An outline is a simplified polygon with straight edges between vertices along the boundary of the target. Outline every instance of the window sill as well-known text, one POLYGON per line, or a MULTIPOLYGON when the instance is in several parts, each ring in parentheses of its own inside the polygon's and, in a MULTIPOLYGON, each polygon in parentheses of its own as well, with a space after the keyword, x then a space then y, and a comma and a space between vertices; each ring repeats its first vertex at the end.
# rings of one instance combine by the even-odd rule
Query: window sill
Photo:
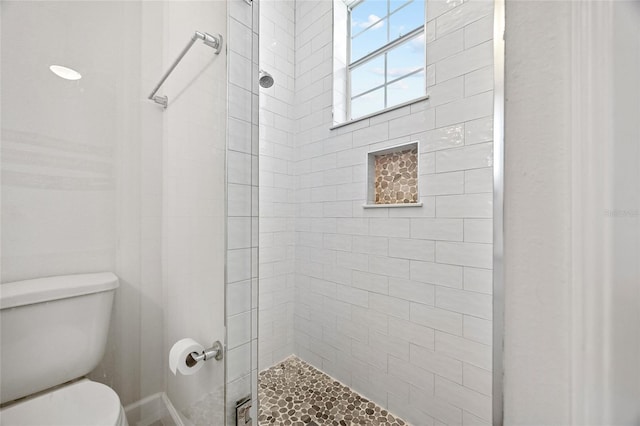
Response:
POLYGON ((396 208, 417 207, 422 207, 424 203, 420 202, 418 203, 414 203, 392 204, 363 204, 362 208, 366 209, 379 208, 396 208))
POLYGON ((388 112, 392 111, 417 103, 427 100, 431 97, 428 93, 427 95, 388 108, 354 119, 337 124, 333 125, 329 130, 334 130, 356 123, 384 114, 388 112))

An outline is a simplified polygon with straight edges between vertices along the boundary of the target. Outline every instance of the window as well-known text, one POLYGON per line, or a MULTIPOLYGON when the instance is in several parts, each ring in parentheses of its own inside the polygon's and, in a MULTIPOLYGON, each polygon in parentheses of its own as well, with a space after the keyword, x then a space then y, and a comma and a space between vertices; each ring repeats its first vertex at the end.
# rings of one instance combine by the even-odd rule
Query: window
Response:
POLYGON ((426 95, 425 60, 425 0, 361 0, 353 3, 348 7, 349 32, 348 37, 347 69, 349 85, 347 91, 349 118, 355 119, 426 95))

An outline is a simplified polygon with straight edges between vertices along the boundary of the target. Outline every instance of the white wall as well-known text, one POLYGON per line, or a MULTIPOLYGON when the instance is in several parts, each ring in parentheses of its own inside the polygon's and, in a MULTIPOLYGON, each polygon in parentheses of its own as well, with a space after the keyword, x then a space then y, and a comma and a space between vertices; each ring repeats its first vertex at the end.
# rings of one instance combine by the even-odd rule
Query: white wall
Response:
POLYGON ((638 424, 640 392, 640 320, 639 266, 640 244, 638 169, 640 162, 638 118, 639 114, 637 74, 640 70, 638 21, 640 13, 637 2, 530 2, 510 1, 506 9, 505 240, 505 333, 504 360, 505 424, 604 424, 627 425, 638 424))
MULTIPOLYGON (((225 336, 224 319, 225 252, 225 194, 227 63, 226 49, 216 56, 215 50, 197 41, 162 88, 160 93, 169 96, 169 106, 164 112, 165 121, 163 187, 163 263, 165 336, 164 353, 168 353, 174 342, 189 336, 206 346, 217 340, 223 341, 225 336)), ((207 362, 199 372, 192 376, 172 375, 166 368, 168 395, 176 407, 181 410, 196 424, 222 423, 224 414, 224 363, 207 362)), ((226 2, 165 2, 165 27, 164 70, 172 62, 196 31, 227 35, 226 2)))
POLYGON ((507 2, 506 28, 505 179, 505 360, 505 424, 569 424, 570 342, 567 333, 571 316, 569 301, 570 265, 570 240, 569 235, 571 204, 570 179, 570 49, 570 2, 507 2))
POLYGON ((121 62, 127 52, 118 50, 124 31, 112 38, 107 37, 109 24, 123 25, 117 13, 122 7, 99 5, 93 8, 80 4, 72 13, 70 4, 25 4, 18 2, 7 2, 2 5, 3 42, 2 57, 3 238, 2 281, 6 282, 51 275, 111 270, 115 268, 116 226, 115 216, 117 147, 121 115, 115 105, 122 95, 120 78, 114 63, 121 62), (85 74, 84 79, 74 82, 63 80, 49 71, 49 65, 61 63, 78 69, 85 74), (104 53, 95 59, 88 53, 94 46, 100 46, 104 53), (75 28, 69 24, 74 17, 80 21, 75 28), (80 40, 76 39, 79 33, 90 34, 80 40), (55 38, 43 34, 57 34, 55 38))
POLYGON ((608 392, 604 399, 603 417, 604 423, 633 425, 640 423, 640 334, 640 130, 638 122, 640 115, 640 83, 637 77, 640 73, 640 5, 632 1, 609 2, 610 12, 612 16, 610 43, 607 47, 613 58, 611 65, 613 88, 608 98, 612 105, 613 131, 614 138, 607 145, 609 156, 606 172, 609 183, 605 197, 608 202, 609 215, 605 219, 605 228, 609 230, 608 257, 609 264, 608 295, 609 304, 605 309, 606 339, 610 342, 607 352, 605 371, 609 372, 605 381, 608 392))
MULTIPOLYGON (((163 68, 163 44, 158 42, 163 36, 163 28, 156 23, 163 21, 164 7, 163 2, 142 2, 141 8, 142 18, 140 23, 131 23, 140 30, 141 50, 140 58, 141 66, 142 84, 139 90, 141 106, 139 116, 134 118, 140 120, 140 145, 139 156, 140 190, 132 195, 139 200, 140 233, 139 237, 140 287, 140 306, 132 305, 132 309, 140 312, 140 334, 139 338, 141 355, 138 361, 140 366, 140 396, 144 397, 165 390, 167 363, 164 348, 165 331, 164 326, 164 310, 162 269, 163 261, 162 241, 163 229, 163 156, 164 112, 154 103, 146 99, 152 87, 157 84, 158 74, 163 68)), ((123 320, 122 329, 127 330, 128 324, 123 320)), ((130 256, 137 261, 136 255, 130 256)), ((130 167, 135 170, 136 164, 130 167)))
POLYGON ((157 76, 161 56, 156 37, 161 33, 157 26, 145 26, 144 39, 140 23, 149 23, 149 11, 142 12, 141 3, 44 3, 4 2, 2 6, 3 29, 2 100, 5 113, 2 118, 3 182, 3 239, 2 278, 3 282, 44 276, 113 270, 120 278, 120 287, 116 293, 108 346, 103 362, 90 376, 115 388, 125 404, 163 389, 161 306, 162 284, 159 278, 160 255, 158 219, 161 205, 152 199, 161 183, 158 178, 161 155, 162 114, 144 100, 151 83, 142 81, 150 70, 157 76), (63 64, 78 69, 84 76, 79 82, 65 81, 52 74, 47 67, 52 64, 63 64))
POLYGON ((293 353, 295 230, 295 176, 293 172, 294 159, 295 125, 294 121, 295 113, 294 97, 295 93, 295 54, 294 49, 295 1, 262 1, 260 19, 260 68, 272 74, 275 80, 274 87, 260 89, 260 286, 259 296, 260 304, 259 329, 260 335, 259 369, 264 369, 293 353))
POLYGON ((110 28, 120 28, 130 42, 123 52, 118 88, 124 94, 112 106, 119 112, 116 169, 118 198, 114 207, 117 244, 115 255, 115 271, 121 282, 116 294, 107 351, 100 366, 90 374, 91 378, 108 384, 117 391, 123 403, 127 404, 164 389, 162 338, 162 298, 160 228, 161 205, 157 200, 161 193, 162 123, 162 112, 145 101, 152 74, 156 74, 162 60, 162 45, 156 42, 162 31, 156 26, 140 26, 162 18, 161 6, 130 3, 125 8, 119 23, 113 23, 110 28))
POLYGON ((296 1, 295 35, 296 85, 295 105, 296 259, 295 349, 299 356, 414 424, 487 424, 491 418, 491 325, 492 103, 492 2, 428 2, 427 48, 429 100, 418 103, 332 130, 332 3, 328 1, 296 1), (423 207, 363 210, 366 196, 365 169, 367 151, 419 140, 420 144, 420 190, 423 207))

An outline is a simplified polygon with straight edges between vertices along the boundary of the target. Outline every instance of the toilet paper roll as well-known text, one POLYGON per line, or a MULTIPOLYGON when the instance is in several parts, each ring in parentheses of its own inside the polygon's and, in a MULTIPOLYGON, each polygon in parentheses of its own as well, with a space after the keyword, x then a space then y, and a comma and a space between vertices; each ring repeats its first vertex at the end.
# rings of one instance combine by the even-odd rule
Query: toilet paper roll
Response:
POLYGON ((184 338, 175 343, 170 350, 169 359, 169 366, 171 371, 175 375, 179 372, 184 375, 190 375, 194 374, 201 369, 203 365, 203 361, 198 362, 194 365, 190 355, 193 353, 200 354, 204 351, 204 347, 192 339, 190 338, 184 338))

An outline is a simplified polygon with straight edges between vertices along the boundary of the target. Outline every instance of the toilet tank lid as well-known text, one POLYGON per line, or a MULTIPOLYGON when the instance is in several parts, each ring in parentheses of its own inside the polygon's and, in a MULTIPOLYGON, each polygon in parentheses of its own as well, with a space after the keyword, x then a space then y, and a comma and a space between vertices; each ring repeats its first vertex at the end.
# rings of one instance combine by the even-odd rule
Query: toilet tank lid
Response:
POLYGON ((117 289, 119 285, 118 277, 109 271, 100 273, 82 274, 49 277, 0 284, 0 309, 12 308, 25 305, 73 297, 117 289))

